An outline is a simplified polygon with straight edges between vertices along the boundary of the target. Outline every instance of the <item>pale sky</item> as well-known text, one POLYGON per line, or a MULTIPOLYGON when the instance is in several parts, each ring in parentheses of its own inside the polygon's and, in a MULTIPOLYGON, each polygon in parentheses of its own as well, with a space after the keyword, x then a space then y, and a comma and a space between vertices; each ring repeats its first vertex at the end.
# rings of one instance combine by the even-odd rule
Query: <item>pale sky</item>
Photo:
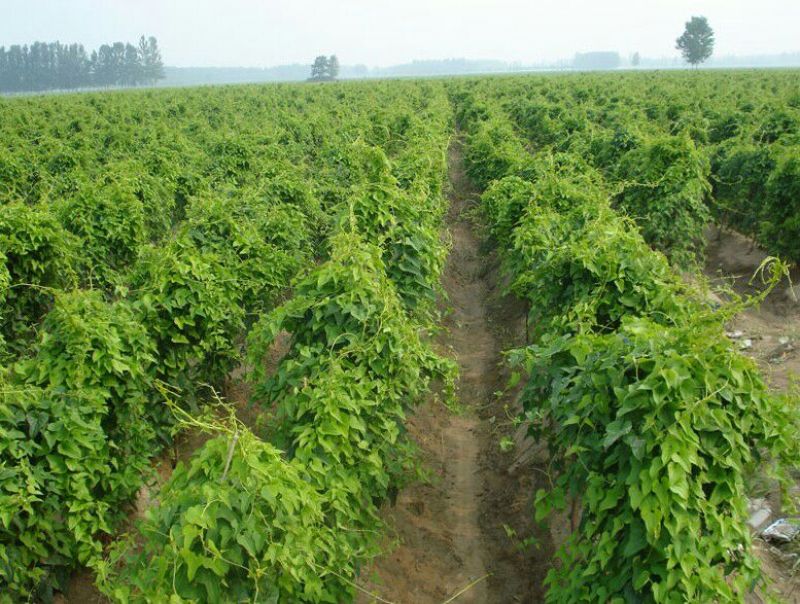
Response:
POLYGON ((615 50, 625 55, 638 51, 645 57, 678 56, 673 44, 691 15, 705 15, 716 32, 716 56, 800 51, 800 0, 420 0, 385 1, 372 0, 3 0, 0 24, 0 46, 41 41, 81 42, 90 50, 107 41, 136 41, 142 33, 157 36, 167 66, 269 66, 296 62, 309 64, 317 54, 337 54, 342 63, 384 66, 419 59, 467 58, 492 59, 530 63, 571 58, 576 51, 615 50))

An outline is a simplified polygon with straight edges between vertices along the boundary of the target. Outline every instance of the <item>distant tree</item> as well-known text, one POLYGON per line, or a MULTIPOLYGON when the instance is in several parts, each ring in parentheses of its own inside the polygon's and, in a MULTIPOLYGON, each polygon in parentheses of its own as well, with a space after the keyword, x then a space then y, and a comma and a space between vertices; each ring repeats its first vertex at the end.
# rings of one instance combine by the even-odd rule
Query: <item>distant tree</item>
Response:
POLYGON ((27 81, 27 87, 32 90, 41 90, 49 87, 49 75, 47 67, 49 50, 48 45, 40 42, 35 42, 28 48, 27 57, 28 68, 25 74, 25 78, 27 81))
POLYGON ((96 84, 98 66, 99 64, 99 54, 97 50, 93 50, 90 55, 89 60, 88 68, 89 72, 89 80, 92 84, 96 84))
POLYGON ((705 17, 692 17, 690 21, 686 22, 684 32, 676 41, 676 48, 681 51, 685 61, 695 67, 706 60, 712 55, 714 46, 714 33, 705 17))
POLYGON ((331 55, 328 60, 327 71, 327 75, 329 80, 334 80, 338 77, 340 70, 340 64, 338 59, 336 55, 331 55))
POLYGON ((125 47, 124 61, 123 65, 122 84, 129 86, 135 86, 143 82, 144 78, 143 67, 137 47, 129 43, 125 47))
POLYGON ((91 77, 89 58, 84 47, 78 44, 72 44, 68 46, 61 46, 61 52, 58 61, 60 75, 58 87, 64 89, 72 89, 88 85, 91 77))
POLYGON ((316 57, 314 62, 311 67, 311 74, 310 81, 322 81, 329 78, 329 65, 328 58, 322 55, 316 57))
POLYGON ((640 65, 641 59, 639 52, 635 52, 632 56, 631 61, 631 63, 633 67, 637 67, 640 65))
POLYGON ((105 43, 97 51, 93 67, 93 78, 95 86, 110 86, 114 84, 116 79, 113 48, 105 43))
POLYGON ((121 42, 115 42, 112 46, 112 50, 111 54, 112 60, 112 67, 111 71, 112 75, 112 84, 117 85, 125 85, 125 44, 121 42))
POLYGON ((157 81, 164 78, 164 67, 163 62, 156 38, 152 36, 146 39, 143 35, 139 41, 139 59, 142 65, 142 83, 153 84, 157 81))

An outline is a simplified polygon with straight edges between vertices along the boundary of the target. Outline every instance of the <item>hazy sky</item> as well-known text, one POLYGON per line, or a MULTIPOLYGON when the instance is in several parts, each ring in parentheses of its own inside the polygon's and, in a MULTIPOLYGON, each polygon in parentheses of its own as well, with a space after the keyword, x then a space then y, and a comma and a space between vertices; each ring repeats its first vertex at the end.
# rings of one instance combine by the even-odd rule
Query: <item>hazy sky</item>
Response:
POLYGON ((716 55, 773 53, 800 51, 800 0, 446 0, 324 0, 3 0, 0 24, 0 46, 42 40, 79 41, 92 49, 109 40, 135 41, 142 32, 158 37, 167 66, 266 66, 296 62, 309 63, 316 54, 338 54, 343 64, 388 65, 412 60, 457 57, 498 59, 530 63, 571 57, 576 51, 617 50, 624 54, 640 51, 643 56, 678 56, 673 44, 690 15, 706 15, 717 34, 716 55))

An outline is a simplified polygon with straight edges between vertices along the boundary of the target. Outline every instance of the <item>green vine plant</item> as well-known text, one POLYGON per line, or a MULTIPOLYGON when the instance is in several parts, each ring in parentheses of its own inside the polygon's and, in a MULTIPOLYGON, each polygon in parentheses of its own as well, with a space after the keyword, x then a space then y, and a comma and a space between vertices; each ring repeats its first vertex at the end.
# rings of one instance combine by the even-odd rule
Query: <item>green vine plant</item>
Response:
POLYGON ((325 523, 324 496, 307 480, 302 464, 285 459, 280 450, 259 438, 237 420, 231 410, 228 420, 208 422, 181 412, 184 427, 209 433, 212 437, 193 456, 187 465, 179 465, 168 482, 159 492, 158 506, 150 510, 139 528, 140 532, 116 544, 108 558, 97 564, 98 582, 108 595, 121 602, 183 601, 335 601, 339 591, 331 586, 332 577, 323 571, 340 556, 336 532, 325 523))
MULTIPOLYGON (((399 307, 404 316, 422 318, 430 304, 422 293, 434 290, 443 252, 435 233, 443 212, 444 153, 449 137, 450 110, 442 86, 397 85, 339 86, 309 95, 300 87, 165 91, 151 91, 121 96, 99 94, 19 100, 4 104, 3 147, 0 151, 0 349, 4 359, 0 437, 0 601, 53 597, 68 584, 70 573, 81 566, 97 567, 131 508, 133 495, 151 473, 150 460, 176 436, 175 409, 200 414, 209 400, 205 383, 219 387, 242 357, 245 329, 286 299, 292 279, 329 255, 329 236, 338 229, 334 220, 375 174, 364 167, 352 141, 380 149, 386 198, 391 210, 409 219, 388 228, 380 251, 406 295, 399 307), (416 217, 426 230, 413 229, 416 217)), ((317 560, 314 569, 350 582, 363 553, 358 550, 337 569, 317 560)), ((310 586, 304 597, 318 601, 340 600, 310 586)), ((276 452, 266 447, 262 456, 275 472, 283 466, 269 461, 276 452)), ((109 585, 128 553, 108 568, 109 585)), ((123 580, 107 593, 126 598, 123 580)), ((270 576, 286 590, 290 579, 270 576)), ((292 580, 305 583, 298 566, 292 580)), ((181 523, 182 514, 161 521, 181 523)), ((132 565, 130 577, 146 570, 132 565)), ((175 593, 166 583, 160 593, 175 593)))
POLYGON ((377 552, 381 525, 376 508, 415 466, 402 424, 407 409, 424 394, 432 377, 443 377, 452 384, 453 364, 438 359, 421 340, 415 325, 409 321, 392 282, 387 278, 380 248, 344 232, 332 240, 332 257, 295 284, 293 298, 267 315, 252 328, 248 348, 254 372, 255 398, 263 409, 275 409, 274 433, 266 435, 277 449, 240 426, 227 429, 227 438, 209 440, 187 468, 178 469, 162 492, 159 504, 139 530, 144 546, 129 542, 120 547, 104 568, 104 590, 120 601, 144 601, 170 593, 178 601, 197 599, 212 602, 223 588, 247 600, 264 597, 313 602, 335 602, 352 599, 357 569, 377 552), (276 335, 284 330, 292 334, 292 347, 273 376, 263 374, 264 359, 276 335), (270 526, 270 539, 263 538, 264 526, 270 526), (273 485, 263 476, 282 481, 273 485), (313 543, 314 557, 307 556, 313 543))
MULTIPOLYGON (((442 383, 445 398, 453 397, 455 364, 436 355, 425 340, 427 309, 441 269, 444 244, 434 236, 441 216, 440 174, 433 171, 423 175, 431 184, 401 183, 391 175, 396 167, 381 150, 356 142, 347 158, 354 199, 340 206, 341 215, 321 249, 326 257, 293 281, 291 298, 265 314, 251 326, 246 347, 254 404, 262 414, 258 435, 232 419, 217 431, 216 423, 189 419, 183 401, 171 406, 183 419, 180 425, 221 432, 194 454, 188 466, 180 465, 158 496, 158 503, 130 538, 116 546, 105 561, 96 563, 104 593, 121 602, 141 602, 167 597, 174 601, 214 601, 232 594, 245 601, 343 602, 354 599, 359 569, 379 552, 382 530, 378 507, 408 481, 422 475, 403 424, 407 412, 428 393, 434 380, 442 383), (284 332, 291 334, 289 350, 273 373, 266 368, 275 337, 284 332), (264 476, 282 474, 280 482, 268 482, 264 476), (401 224, 397 217, 415 217, 422 219, 401 224)), ((224 247, 231 240, 236 248, 235 225, 223 214, 204 212, 203 220, 189 231, 194 241, 224 247)), ((423 140, 427 154, 438 154, 449 139, 440 132, 435 140, 423 140)), ((167 299, 194 299, 179 294, 185 287, 194 292, 194 280, 187 276, 167 299)), ((178 306, 163 313, 164 318, 184 314, 178 306)), ((222 250, 208 256, 227 264, 222 250)), ((187 223, 191 224, 194 209, 187 207, 187 223)), ((143 301, 154 287, 141 288, 143 301)), ((188 306, 202 311, 201 303, 188 306)))
MULTIPOLYGON (((796 399, 770 393, 753 361, 739 354, 724 332, 724 323, 745 307, 759 303, 787 274, 787 265, 773 258, 766 260, 755 276, 766 282, 760 296, 737 298, 716 311, 673 271, 663 255, 649 249, 634 223, 614 212, 606 188, 579 168, 580 160, 557 160, 545 151, 533 158, 506 162, 509 166, 532 165, 522 173, 514 167, 490 184, 482 199, 485 215, 512 280, 511 291, 529 300, 535 330, 533 344, 509 353, 509 362, 528 379, 520 398, 532 437, 545 440, 550 451, 552 488, 536 493, 538 519, 571 505, 578 523, 559 553, 560 563, 548 574, 548 602, 630 602, 741 601, 762 581, 747 522, 745 477, 757 467, 785 488, 790 484, 789 470, 800 463, 800 450, 794 436, 800 424, 796 399)), ((470 156, 480 173, 484 146, 470 156)), ((499 164, 491 157, 485 158, 490 170, 499 164)))

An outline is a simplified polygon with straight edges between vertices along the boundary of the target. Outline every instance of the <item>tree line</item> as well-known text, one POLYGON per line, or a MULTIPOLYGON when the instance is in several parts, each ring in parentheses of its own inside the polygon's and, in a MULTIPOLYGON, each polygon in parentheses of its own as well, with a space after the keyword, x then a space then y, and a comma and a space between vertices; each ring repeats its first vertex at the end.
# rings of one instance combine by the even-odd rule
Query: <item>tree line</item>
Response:
POLYGON ((71 44, 36 42, 30 45, 16 45, 0 47, 0 92, 26 92, 89 87, 120 86, 133 86, 153 83, 164 77, 163 62, 156 38, 142 36, 137 46, 130 43, 117 42, 103 45, 97 50, 88 53, 82 44, 71 44))

